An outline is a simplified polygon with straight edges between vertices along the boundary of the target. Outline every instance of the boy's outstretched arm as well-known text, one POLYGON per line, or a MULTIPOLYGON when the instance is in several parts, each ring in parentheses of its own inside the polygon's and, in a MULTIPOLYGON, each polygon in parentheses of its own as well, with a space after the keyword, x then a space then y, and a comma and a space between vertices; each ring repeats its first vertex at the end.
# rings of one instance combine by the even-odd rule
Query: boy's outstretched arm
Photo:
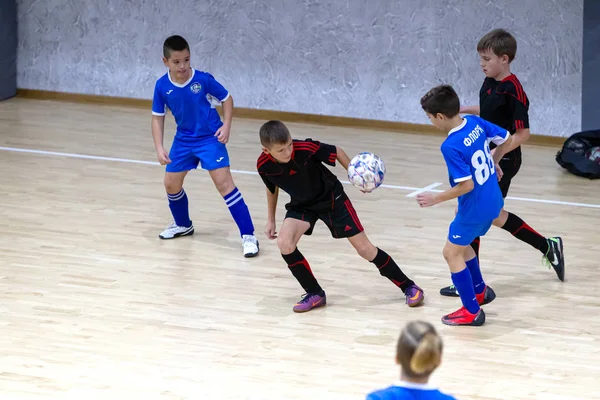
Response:
POLYGON ((349 157, 342 148, 336 146, 337 158, 337 159, 340 164, 346 170, 348 170, 348 168, 350 161, 351 161, 349 157))
POLYGON ((465 114, 480 115, 480 106, 464 106, 460 108, 460 113, 465 114))
POLYGON ((265 229, 265 234, 269 239, 273 239, 277 238, 276 226, 276 222, 275 218, 276 214, 277 203, 279 192, 279 188, 275 186, 275 191, 271 192, 268 187, 266 190, 267 204, 267 223, 265 229))
POLYGON ((493 154, 493 158, 495 165, 498 165, 500 161, 505 154, 517 147, 514 144, 516 140, 515 139, 516 134, 514 135, 509 135, 506 141, 499 145, 495 148, 493 154))
POLYGON ((469 179, 458 183, 457 185, 443 192, 434 194, 430 193, 422 193, 417 196, 417 200, 418 204, 422 207, 429 207, 439 203, 457 198, 473 190, 474 188, 474 183, 471 177, 469 179))
POLYGON ((222 103, 223 117, 223 121, 224 125, 230 128, 232 123, 233 111, 234 105, 233 101, 233 97, 231 95, 222 103))
POLYGON ((222 104, 223 116, 223 126, 216 131, 215 135, 220 142, 225 144, 228 143, 232 121, 233 111, 234 106, 233 103, 233 99, 230 95, 222 104))
POLYGON ((160 116, 154 115, 152 116, 151 129, 158 160, 161 165, 167 164, 171 162, 168 153, 164 147, 163 143, 164 133, 165 115, 160 116))
MULTIPOLYGON (((530 136, 530 131, 528 127, 524 129, 517 129, 515 133, 511 137, 512 139, 510 144, 507 148, 504 154, 505 154, 517 148, 529 140, 530 136)), ((498 148, 494 149, 494 153, 498 152, 498 148)))

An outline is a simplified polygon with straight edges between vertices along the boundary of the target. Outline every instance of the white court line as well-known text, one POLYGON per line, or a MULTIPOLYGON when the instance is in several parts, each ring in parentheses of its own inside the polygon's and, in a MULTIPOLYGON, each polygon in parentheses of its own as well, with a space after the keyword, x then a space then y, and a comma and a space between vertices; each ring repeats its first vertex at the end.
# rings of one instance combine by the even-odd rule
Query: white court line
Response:
POLYGON ((432 191, 431 189, 433 189, 437 187, 442 185, 442 183, 437 182, 432 184, 412 192, 406 195, 406 197, 413 197, 417 196, 417 195, 425 192, 432 191))
MULTIPOLYGON (((0 147, 0 150, 5 151, 28 153, 45 155, 60 156, 72 158, 91 159, 95 160, 110 161, 139 164, 152 165, 160 166, 160 163, 155 161, 148 161, 118 158, 100 156, 86 155, 71 153, 54 152, 50 151, 28 149, 5 147, 0 147)), ((403 190, 417 190, 420 188, 382 184, 380 187, 403 190)), ((252 175, 258 175, 258 173, 253 171, 237 170, 231 169, 232 173, 252 175)), ((341 180, 342 184, 350 184, 350 182, 341 180)))
MULTIPOLYGON (((76 158, 118 162, 149 165, 161 165, 155 161, 148 161, 119 158, 88 155, 47 151, 41 150, 6 147, 0 147, 0 151, 18 152, 25 153, 76 158)), ((514 197, 509 196, 507 199, 528 202, 571 206, 591 208, 596 208, 600 209, 600 204, 590 204, 555 200, 514 197)), ((421 188, 383 184, 379 187, 401 190, 419 191, 442 192, 442 190, 434 189, 421 188)), ((257 172, 241 170, 232 170, 230 171, 237 174, 258 175, 257 172)), ((351 184, 347 181, 340 181, 345 184, 351 184)), ((437 184, 432 184, 438 186, 437 184)))
POLYGON ((551 200, 539 199, 527 198, 507 196, 506 199, 513 200, 532 202, 541 203, 561 205, 575 206, 580 207, 596 208, 600 208, 600 204, 592 204, 572 202, 568 202, 556 200, 551 200))
POLYGON ((160 163, 156 162, 137 160, 118 158, 98 156, 56 152, 47 151, 5 147, 0 147, 0 150, 7 151, 29 153, 47 155, 60 156, 74 158, 88 159, 120 162, 151 165, 160 165, 160 163))

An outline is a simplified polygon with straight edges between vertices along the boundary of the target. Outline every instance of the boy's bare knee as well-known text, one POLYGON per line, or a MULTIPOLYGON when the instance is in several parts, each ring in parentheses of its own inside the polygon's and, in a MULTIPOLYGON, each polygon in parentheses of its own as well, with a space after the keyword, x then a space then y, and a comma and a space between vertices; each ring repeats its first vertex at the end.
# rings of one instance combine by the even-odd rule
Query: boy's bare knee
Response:
POLYGON ((447 262, 455 257, 456 257, 456 253, 453 248, 449 247, 450 246, 445 246, 443 249, 442 254, 444 258, 447 262))
POLYGON ((354 237, 349 239, 355 249, 360 256, 368 261, 372 261, 376 257, 377 253, 377 248, 369 241, 364 232, 354 237))
POLYGON ((165 177, 164 182, 165 190, 170 194, 176 194, 180 192, 182 188, 183 184, 183 180, 174 177, 167 174, 165 177))
POLYGON ((501 228, 505 225, 508 218, 508 212, 503 209, 502 209, 498 217, 493 221, 493 225, 497 227, 501 228))
POLYGON ((235 186, 232 181, 225 181, 217 183, 215 181, 215 186, 218 192, 223 196, 225 196, 230 193, 234 190, 235 186))
POLYGON ((277 245, 282 255, 291 254, 295 249, 296 248, 296 244, 290 236, 283 236, 280 234, 277 239, 277 245))
POLYGON ((211 174, 212 179, 217 190, 222 196, 225 196, 233 191, 235 187, 230 171, 225 169, 221 170, 217 170, 211 174))
POLYGON ((373 260, 376 257, 377 253, 376 249, 374 247, 371 243, 367 242, 367 243, 361 245, 357 247, 356 248, 357 253, 363 258, 369 261, 373 260))

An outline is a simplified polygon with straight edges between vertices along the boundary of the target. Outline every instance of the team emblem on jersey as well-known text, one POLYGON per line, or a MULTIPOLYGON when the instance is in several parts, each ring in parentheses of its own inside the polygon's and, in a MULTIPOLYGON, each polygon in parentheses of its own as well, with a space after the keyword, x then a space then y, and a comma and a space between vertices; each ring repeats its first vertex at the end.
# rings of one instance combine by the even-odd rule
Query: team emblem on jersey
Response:
POLYGON ((191 84, 190 89, 194 94, 198 94, 201 90, 202 87, 200 83, 196 82, 195 82, 191 84))

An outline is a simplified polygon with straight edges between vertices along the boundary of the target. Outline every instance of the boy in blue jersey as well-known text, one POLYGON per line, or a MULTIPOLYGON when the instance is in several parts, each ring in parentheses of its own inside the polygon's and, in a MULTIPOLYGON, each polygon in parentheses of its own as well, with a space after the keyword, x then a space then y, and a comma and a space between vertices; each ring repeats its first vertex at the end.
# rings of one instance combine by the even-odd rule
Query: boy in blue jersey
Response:
POLYGON ((152 112, 152 133, 158 159, 161 165, 166 165, 166 172, 164 182, 174 223, 158 235, 162 239, 169 239, 194 234, 194 228, 189 216, 188 199, 183 187, 184 178, 190 170, 197 168, 198 164, 209 173, 217 189, 222 196, 239 229, 242 240, 243 256, 254 257, 259 253, 259 244, 254 234, 254 226, 247 206, 240 191, 236 187, 231 176, 229 158, 226 146, 230 135, 233 107, 233 100, 229 93, 211 74, 190 68, 190 52, 188 43, 183 37, 175 35, 166 39, 163 46, 163 63, 170 70, 156 82, 153 99, 152 112), (178 127, 169 153, 163 146, 164 126, 165 115, 167 106, 174 117, 178 127), (215 107, 215 103, 222 103, 224 118, 223 123, 215 107))
POLYGON ((443 346, 443 341, 435 329, 430 323, 422 321, 411 321, 403 329, 397 343, 396 356, 396 361, 401 367, 400 381, 389 387, 372 392, 367 396, 365 400, 454 400, 455 398, 442 392, 428 382, 431 375, 441 365, 443 346))
MULTIPOLYGON (((511 148, 499 163, 503 173, 499 183, 502 194, 506 199, 512 180, 519 172, 522 161, 521 145, 525 143, 530 136, 529 123, 529 99, 520 81, 511 71, 511 63, 516 58, 517 42, 513 35, 502 29, 495 29, 482 37, 476 46, 480 57, 480 64, 486 77, 479 91, 480 105, 461 107, 461 113, 479 115, 484 119, 508 130, 512 136, 511 148)), ((528 244, 542 253, 542 260, 548 267, 552 267, 561 281, 565 280, 565 262, 563 242, 561 236, 549 237, 540 234, 516 214, 503 210, 494 225, 508 232, 516 238, 528 244)), ((458 293, 453 284, 440 289, 440 295, 457 297, 458 293)), ((481 240, 477 237, 471 245, 478 255, 481 240)), ((491 144, 492 153, 495 151, 491 144)))
POLYGON ((504 201, 498 182, 501 171, 497 165, 510 147, 512 138, 509 132, 476 116, 469 115, 464 117, 459 116, 460 102, 455 90, 450 85, 442 85, 432 89, 421 98, 421 105, 434 126, 448 133, 448 136, 441 146, 441 150, 448 169, 451 189, 437 194, 424 193, 417 196, 417 201, 421 207, 427 207, 453 199, 458 198, 458 207, 456 215, 449 228, 448 240, 442 252, 449 266, 453 283, 457 289, 463 305, 461 309, 442 318, 443 323, 449 325, 466 325, 481 326, 485 321, 485 315, 480 306, 491 302, 495 297, 493 290, 486 285, 482 277, 477 256, 470 244, 477 237, 485 235, 504 206, 504 201), (493 156, 490 150, 489 141, 497 146, 493 156))

